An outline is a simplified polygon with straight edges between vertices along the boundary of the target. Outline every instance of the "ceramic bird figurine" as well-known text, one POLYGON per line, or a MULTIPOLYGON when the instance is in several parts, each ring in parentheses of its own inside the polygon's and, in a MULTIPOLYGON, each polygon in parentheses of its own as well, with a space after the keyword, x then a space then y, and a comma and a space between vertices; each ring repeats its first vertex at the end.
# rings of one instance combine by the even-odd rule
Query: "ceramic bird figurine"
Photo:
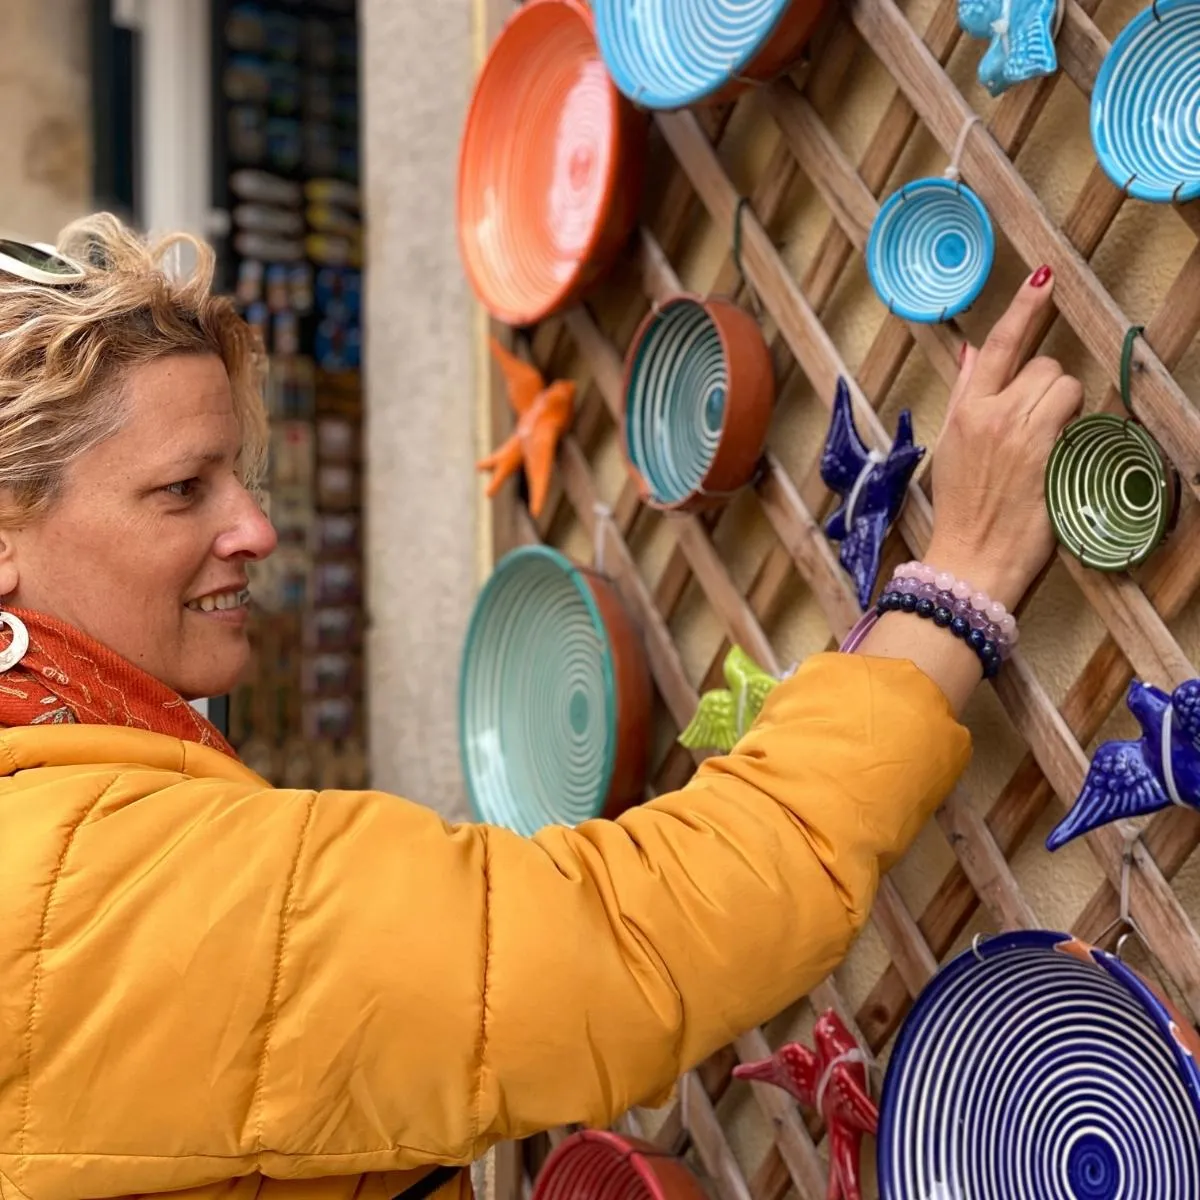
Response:
POLYGON ((1094 755, 1082 789, 1072 809, 1048 836, 1046 844, 1051 852, 1079 836, 1111 822, 1158 811, 1174 803, 1200 810, 1200 679, 1185 681, 1170 695, 1153 686, 1134 680, 1127 691, 1126 704, 1141 726, 1141 736, 1135 741, 1110 741, 1102 743, 1094 755))
POLYGON ((979 65, 977 77, 993 98, 1022 81, 1052 74, 1058 69, 1055 40, 1064 12, 1063 0, 958 0, 959 26, 972 37, 989 40, 990 44, 979 65))
POLYGON ((841 496, 843 501, 824 525, 827 537, 840 543, 839 560, 854 580, 860 608, 866 609, 873 591, 887 532, 902 508, 911 476, 925 453, 924 447, 914 445, 911 415, 907 410, 900 412, 895 440, 888 455, 866 448, 857 431, 853 419, 849 387, 844 379, 839 377, 831 424, 821 460, 821 476, 827 487, 841 496))
POLYGON ((690 749, 713 749, 727 754, 751 726, 761 710, 767 696, 779 681, 761 668, 739 646, 734 645, 724 659, 723 672, 729 688, 708 691, 701 697, 695 714, 685 730, 679 735, 678 742, 690 749))
POLYGON ((538 369, 509 352, 493 336, 489 343, 505 377, 510 405, 517 417, 517 426, 511 436, 491 454, 478 462, 477 470, 493 472, 486 492, 490 499, 507 479, 523 466, 528 484, 530 513, 535 517, 540 515, 547 494, 558 442, 573 418, 576 387, 574 381, 556 381, 548 386, 538 369))
POLYGON ((788 1043, 769 1058, 733 1068, 737 1078, 772 1084, 786 1090, 802 1107, 819 1112, 825 1123, 830 1141, 830 1180, 825 1200, 862 1200, 860 1154, 862 1134, 875 1135, 878 1123, 878 1108, 869 1095, 867 1070, 853 1038, 835 1011, 829 1010, 819 1018, 814 1028, 815 1051, 797 1043, 788 1043))

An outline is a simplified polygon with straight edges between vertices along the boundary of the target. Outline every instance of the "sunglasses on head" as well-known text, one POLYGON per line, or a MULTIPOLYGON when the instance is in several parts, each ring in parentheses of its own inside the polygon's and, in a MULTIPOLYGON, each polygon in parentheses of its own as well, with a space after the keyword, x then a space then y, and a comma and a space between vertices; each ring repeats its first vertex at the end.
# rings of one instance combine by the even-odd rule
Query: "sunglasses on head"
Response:
POLYGON ((45 244, 33 244, 0 238, 0 272, 16 276, 34 283, 55 286, 73 284, 85 278, 86 273, 84 267, 45 244))

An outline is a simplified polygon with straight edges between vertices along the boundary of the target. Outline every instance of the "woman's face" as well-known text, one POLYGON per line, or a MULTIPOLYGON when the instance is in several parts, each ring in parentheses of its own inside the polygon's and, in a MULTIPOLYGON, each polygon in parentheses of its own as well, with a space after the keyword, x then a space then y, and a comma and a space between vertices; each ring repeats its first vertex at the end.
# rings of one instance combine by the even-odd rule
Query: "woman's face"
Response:
POLYGON ((179 355, 133 369, 124 386, 127 417, 120 431, 76 460, 66 471, 60 494, 48 512, 26 527, 0 531, 0 591, 6 605, 43 611, 76 626, 189 699, 224 693, 234 685, 248 658, 246 563, 269 555, 277 543, 273 527, 237 476, 240 436, 226 370, 219 357, 179 355))

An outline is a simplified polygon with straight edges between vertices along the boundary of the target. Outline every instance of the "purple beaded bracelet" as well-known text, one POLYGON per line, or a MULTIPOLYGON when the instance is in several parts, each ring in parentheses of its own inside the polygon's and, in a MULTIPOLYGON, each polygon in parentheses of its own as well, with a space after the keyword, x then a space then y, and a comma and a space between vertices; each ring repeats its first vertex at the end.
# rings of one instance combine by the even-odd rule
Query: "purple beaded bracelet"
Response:
POLYGON ((1002 605, 953 576, 918 562, 899 566, 877 601, 852 628, 840 648, 845 654, 854 652, 883 613, 887 611, 911 611, 923 616, 933 616, 936 622, 969 645, 979 656, 986 679, 995 676, 1002 661, 1008 658, 1018 639, 1015 620, 1002 605))

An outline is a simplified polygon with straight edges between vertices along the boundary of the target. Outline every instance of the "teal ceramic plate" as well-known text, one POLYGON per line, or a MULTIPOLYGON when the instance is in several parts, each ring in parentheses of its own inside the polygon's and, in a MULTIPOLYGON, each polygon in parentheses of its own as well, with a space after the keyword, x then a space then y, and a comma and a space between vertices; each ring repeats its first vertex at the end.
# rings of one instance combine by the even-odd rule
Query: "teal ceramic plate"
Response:
POLYGON ((550 547, 531 546, 512 551, 499 564, 479 596, 468 628, 460 678, 460 753, 470 801, 478 819, 528 835, 550 824, 571 825, 620 810, 637 797, 644 779, 646 729, 649 723, 649 683, 639 644, 616 595, 602 577, 581 568, 550 547))

